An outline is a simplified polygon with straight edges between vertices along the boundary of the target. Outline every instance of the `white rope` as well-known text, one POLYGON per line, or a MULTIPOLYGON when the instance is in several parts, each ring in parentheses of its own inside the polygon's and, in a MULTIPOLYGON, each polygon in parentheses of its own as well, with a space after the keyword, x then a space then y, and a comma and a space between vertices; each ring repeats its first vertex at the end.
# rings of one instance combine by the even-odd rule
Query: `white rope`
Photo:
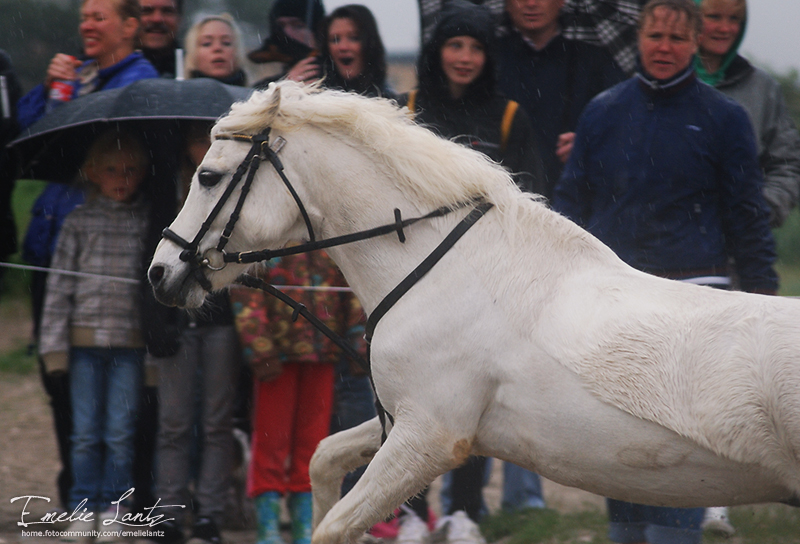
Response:
MULTIPOLYGON (((70 276, 93 278, 116 282, 131 284, 140 284, 139 280, 96 274, 80 272, 28 265, 23 265, 4 262, 0 262, 0 267, 26 270, 39 271, 70 276)), ((324 286, 304 286, 282 285, 274 285, 275 288, 282 290, 312 291, 329 292, 352 292, 352 288, 346 287, 324 286)), ((237 288, 245 288, 235 284, 230 287, 237 288)))
POLYGON ((70 276, 104 279, 104 280, 130 284, 140 284, 139 280, 126 278, 89 273, 65 270, 55 269, 44 267, 16 264, 4 262, 0 263, 0 267, 27 270, 39 271, 70 276))

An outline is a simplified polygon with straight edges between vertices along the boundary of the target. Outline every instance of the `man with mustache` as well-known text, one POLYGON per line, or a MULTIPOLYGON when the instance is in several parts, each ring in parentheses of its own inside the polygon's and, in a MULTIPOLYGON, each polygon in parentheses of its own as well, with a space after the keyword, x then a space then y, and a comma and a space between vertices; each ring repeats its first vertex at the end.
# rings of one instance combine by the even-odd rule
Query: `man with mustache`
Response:
POLYGON ((177 39, 177 30, 180 25, 182 10, 182 0, 140 0, 141 10, 141 31, 139 37, 139 45, 144 55, 156 68, 162 77, 175 77, 176 72, 175 59, 175 51, 179 46, 177 39))

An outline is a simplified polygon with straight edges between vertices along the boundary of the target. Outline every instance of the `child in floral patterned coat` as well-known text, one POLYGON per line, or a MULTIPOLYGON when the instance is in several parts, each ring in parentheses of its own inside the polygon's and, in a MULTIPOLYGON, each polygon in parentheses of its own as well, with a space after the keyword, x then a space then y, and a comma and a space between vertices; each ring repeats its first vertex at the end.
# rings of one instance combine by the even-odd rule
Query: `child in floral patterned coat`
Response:
MULTIPOLYGON (((319 442, 328 435, 333 407, 335 368, 343 356, 339 348, 304 319, 292 320, 292 308, 268 294, 253 290, 233 289, 231 295, 237 326, 245 358, 251 365, 254 377, 252 456, 248 477, 248 494, 255 499, 258 522, 257 544, 283 544, 279 530, 280 499, 288 494, 294 544, 310 543, 312 515, 309 470, 309 462, 319 442)), ((291 296, 303 304, 334 331, 351 340, 356 348, 363 354, 363 312, 355 296, 350 292, 282 288, 291 296)), ((318 252, 273 259, 259 274, 270 284, 289 286, 338 287, 346 285, 342 274, 326 254, 318 252)))

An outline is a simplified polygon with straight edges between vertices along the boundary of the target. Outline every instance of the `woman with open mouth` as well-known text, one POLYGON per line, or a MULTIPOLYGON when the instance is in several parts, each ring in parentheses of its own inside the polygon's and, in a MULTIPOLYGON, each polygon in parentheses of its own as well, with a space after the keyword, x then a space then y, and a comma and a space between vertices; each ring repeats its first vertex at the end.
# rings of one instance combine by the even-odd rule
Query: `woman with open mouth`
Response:
POLYGON ((376 20, 369 9, 362 5, 352 4, 338 7, 325 19, 322 26, 320 43, 321 47, 320 57, 324 76, 323 85, 330 88, 336 88, 370 96, 393 97, 386 84, 386 68, 385 49, 378 31, 376 20))

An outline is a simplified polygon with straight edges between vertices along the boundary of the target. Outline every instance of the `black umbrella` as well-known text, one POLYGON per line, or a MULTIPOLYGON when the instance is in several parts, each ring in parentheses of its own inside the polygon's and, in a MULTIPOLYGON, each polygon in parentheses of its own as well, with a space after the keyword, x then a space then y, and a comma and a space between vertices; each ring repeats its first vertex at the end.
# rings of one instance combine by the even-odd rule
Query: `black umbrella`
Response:
MULTIPOLYGON (((566 0, 562 12, 562 32, 565 37, 607 47, 621 68, 627 73, 632 73, 635 68, 637 56, 636 31, 640 10, 646 0, 566 0)), ((424 44, 430 38, 436 23, 438 14, 447 0, 418 0, 421 23, 421 37, 424 44)), ((486 5, 498 20, 498 34, 502 35, 509 30, 504 27, 505 21, 503 16, 506 0, 472 0, 473 2, 486 5)))
POLYGON ((207 77, 183 81, 171 79, 148 79, 135 82, 125 87, 88 94, 57 108, 23 131, 9 146, 19 156, 21 168, 19 177, 52 180, 70 180, 79 168, 89 144, 98 133, 113 125, 123 125, 127 128, 141 130, 146 140, 152 143, 179 134, 181 121, 214 121, 226 113, 234 102, 247 99, 253 89, 229 86, 207 77))

